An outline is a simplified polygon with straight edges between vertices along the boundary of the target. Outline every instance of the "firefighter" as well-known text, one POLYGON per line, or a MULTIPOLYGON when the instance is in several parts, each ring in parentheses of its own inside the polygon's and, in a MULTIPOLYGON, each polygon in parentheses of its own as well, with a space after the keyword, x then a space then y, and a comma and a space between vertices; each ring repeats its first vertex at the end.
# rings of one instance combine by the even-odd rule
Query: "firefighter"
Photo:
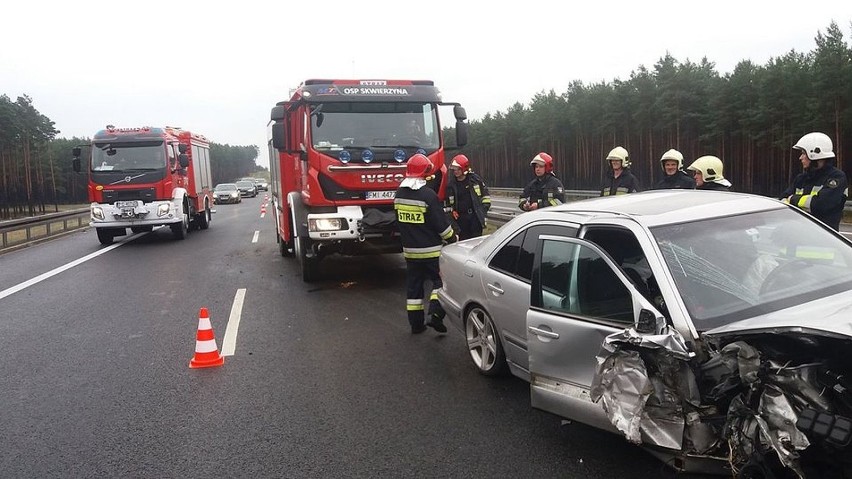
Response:
POLYGON ((608 175, 601 188, 600 196, 606 196, 619 195, 633 193, 640 191, 639 184, 637 179, 630 170, 631 163, 628 152, 625 148, 618 146, 610 151, 606 158, 610 168, 608 175))
POLYGON ((531 182, 526 185, 521 195, 519 202, 519 208, 524 211, 529 211, 549 206, 555 206, 564 203, 564 190, 561 181, 557 178, 553 172, 553 160, 551 156, 545 152, 541 152, 530 161, 535 177, 531 182))
POLYGON ((692 177, 682 170, 683 166, 683 156, 677 149, 670 149, 663 154, 660 160, 661 167, 664 173, 664 177, 654 185, 653 189, 695 189, 695 181, 692 177))
POLYGON ((707 155, 698 158, 688 167, 688 171, 691 172, 696 183, 696 189, 701 190, 706 190, 729 191, 732 185, 723 175, 723 163, 717 156, 707 155))
POLYGON ((415 154, 408 160, 405 178, 396 192, 394 203, 407 271, 407 313, 412 335, 421 333, 429 326, 442 333, 448 331, 443 322, 445 312, 437 300, 437 292, 443 286, 439 273, 439 261, 442 245, 446 242, 450 243, 458 240, 443 210, 442 205, 436 193, 426 185, 426 178, 431 174, 432 164, 428 158, 421 154, 415 154), (426 279, 431 282, 432 288, 429 298, 429 321, 424 324, 424 288, 426 279))
POLYGON ((835 156, 831 139, 825 133, 813 132, 803 136, 792 148, 800 153, 799 159, 802 164, 804 171, 795 177, 791 186, 782 193, 782 200, 805 211, 834 229, 838 231, 847 197, 847 179, 845 173, 834 166, 835 156))
POLYGON ((474 173, 466 156, 461 154, 453 157, 450 168, 454 176, 448 181, 446 193, 447 197, 445 210, 452 215, 459 228, 459 240, 481 236, 486 223, 486 214, 491 205, 491 199, 486 185, 479 175, 474 173))

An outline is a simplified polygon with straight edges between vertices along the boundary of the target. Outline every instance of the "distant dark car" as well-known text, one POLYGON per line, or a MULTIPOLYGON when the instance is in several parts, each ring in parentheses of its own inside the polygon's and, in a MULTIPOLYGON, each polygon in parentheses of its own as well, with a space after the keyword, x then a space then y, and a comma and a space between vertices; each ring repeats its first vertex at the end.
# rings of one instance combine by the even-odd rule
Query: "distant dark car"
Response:
POLYGON ((223 183, 215 186, 213 193, 214 197, 214 203, 218 204, 233 203, 240 203, 242 198, 239 190, 236 184, 232 183, 223 183))
POLYGON ((236 185, 239 190, 241 195, 245 197, 257 197, 257 189, 253 181, 245 180, 236 181, 236 185))

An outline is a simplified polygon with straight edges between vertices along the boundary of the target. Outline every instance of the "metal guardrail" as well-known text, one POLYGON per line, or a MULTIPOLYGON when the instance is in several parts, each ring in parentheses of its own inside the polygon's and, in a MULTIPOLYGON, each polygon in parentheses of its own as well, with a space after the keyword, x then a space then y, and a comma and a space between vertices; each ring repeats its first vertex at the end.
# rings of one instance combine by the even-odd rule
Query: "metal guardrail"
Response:
MULTIPOLYGON (((492 203, 492 208, 489 209, 487 216, 490 224, 500 227, 521 212, 517 207, 508 209, 497 207, 492 203)), ((599 196, 599 191, 593 190, 564 190, 566 201, 572 201, 599 196)), ((522 188, 505 188, 489 187, 489 192, 492 196, 511 197, 515 199, 519 197, 523 190, 522 188)))
POLYGON ((4 221, 0 221, 0 254, 83 228, 88 227, 90 218, 90 209, 87 207, 63 212, 53 213, 40 216, 4 221))

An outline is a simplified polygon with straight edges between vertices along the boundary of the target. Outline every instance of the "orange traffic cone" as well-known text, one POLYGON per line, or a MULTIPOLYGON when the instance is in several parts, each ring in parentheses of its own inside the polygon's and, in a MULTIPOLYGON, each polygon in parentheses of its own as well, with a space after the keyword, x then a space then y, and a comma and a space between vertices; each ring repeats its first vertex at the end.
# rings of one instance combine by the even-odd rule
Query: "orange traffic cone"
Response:
POLYGON ((264 204, 266 203, 262 204, 261 209, 261 214, 267 213, 266 212, 266 204, 264 204))
POLYGON ((189 364, 189 368, 201 368, 221 366, 224 364, 224 359, 220 354, 217 347, 213 330, 210 321, 207 308, 202 307, 200 310, 195 353, 189 364))

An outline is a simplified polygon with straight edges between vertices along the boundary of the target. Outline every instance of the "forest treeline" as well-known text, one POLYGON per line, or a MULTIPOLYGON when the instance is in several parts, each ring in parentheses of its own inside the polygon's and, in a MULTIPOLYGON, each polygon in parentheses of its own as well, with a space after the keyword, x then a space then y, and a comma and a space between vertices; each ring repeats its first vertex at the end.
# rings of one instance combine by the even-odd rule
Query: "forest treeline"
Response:
MULTIPOLYGON (((74 173, 71 166, 71 148, 90 144, 91 138, 55 138, 59 133, 53 121, 35 109, 31 98, 25 95, 13 101, 6 95, 0 95, 0 220, 21 216, 29 216, 56 211, 61 204, 87 204, 87 173, 74 173)), ((211 170, 214 183, 232 181, 245 176, 250 176, 264 168, 257 165, 258 149, 256 145, 241 146, 225 144, 211 143, 211 170)))
POLYGON ((724 160, 725 176, 734 184, 733 190, 766 195, 779 195, 802 168, 791 147, 806 132, 823 131, 833 139, 840 169, 852 151, 852 52, 837 24, 833 22, 815 37, 816 48, 807 54, 792 50, 761 65, 742 59, 731 72, 721 76, 706 58, 697 63, 679 60, 667 54, 650 69, 640 65, 627 79, 588 84, 578 81, 571 82, 563 93, 552 91, 537 93, 528 105, 517 103, 508 109, 471 122, 468 145, 462 150, 490 186, 521 187, 531 179, 530 159, 541 150, 554 155, 555 172, 567 189, 598 190, 605 175, 607 153, 617 145, 629 150, 633 172, 647 189, 663 176, 659 160, 664 151, 674 147, 684 153, 686 167, 699 156, 714 155, 724 160))

